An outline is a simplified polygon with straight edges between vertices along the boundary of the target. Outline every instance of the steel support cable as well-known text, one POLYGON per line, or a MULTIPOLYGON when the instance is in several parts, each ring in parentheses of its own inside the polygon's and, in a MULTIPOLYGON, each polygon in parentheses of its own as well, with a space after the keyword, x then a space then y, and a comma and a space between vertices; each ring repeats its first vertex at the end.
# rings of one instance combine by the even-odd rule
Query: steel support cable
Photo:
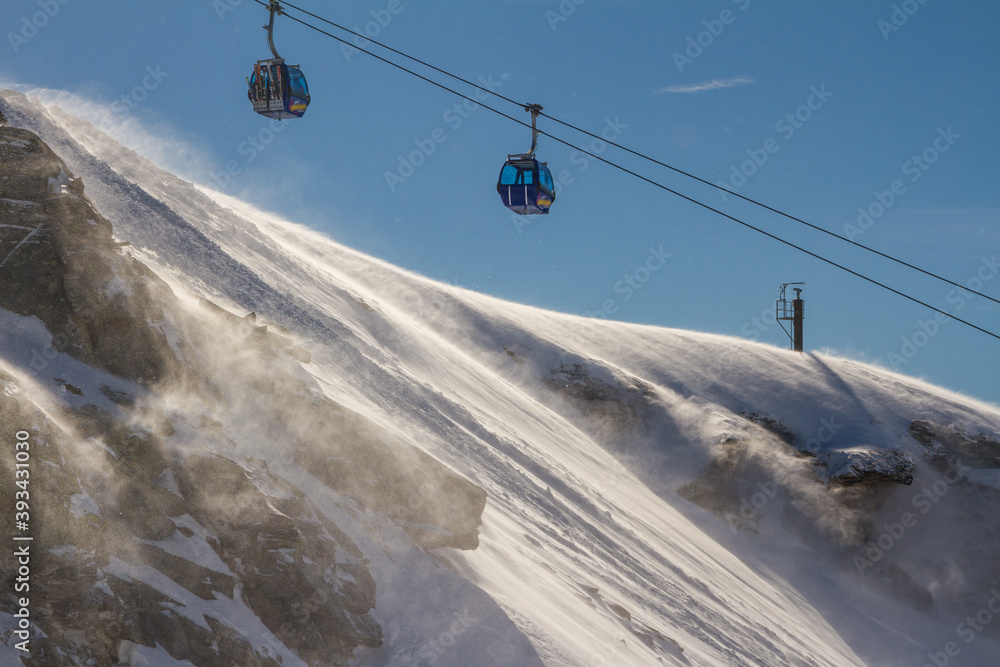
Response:
MULTIPOLYGON (((526 105, 498 93, 485 89, 480 85, 446 71, 427 62, 407 54, 375 40, 370 37, 352 30, 295 5, 282 0, 284 4, 300 12, 362 39, 444 75, 494 96, 517 106, 524 108, 526 105)), ((364 51, 355 45, 344 42, 353 48, 364 51)), ((544 116, 547 114, 539 114, 544 116)))
POLYGON ((565 126, 615 147, 716 189, 722 190, 726 193, 752 204, 862 249, 928 276, 999 304, 1000 300, 960 284, 947 278, 876 249, 843 236, 800 218, 782 211, 767 204, 712 183, 698 176, 668 164, 656 159, 555 118, 543 112, 541 115, 565 126))
MULTIPOLYGON (((876 280, 775 235, 693 198, 609 160, 579 147, 550 133, 539 131, 557 142, 591 157, 597 160, 714 213, 828 264, 917 304, 948 317, 999 340, 1000 335, 949 313, 876 280)), ((525 127, 531 128, 527 123, 472 98, 383 57, 353 45, 358 50, 459 97, 463 98, 525 127)), ((344 44, 351 46, 347 41, 285 12, 286 17, 344 44)), ((259 4, 266 6, 261 0, 253 0, 259 4)))
MULTIPOLYGON (((405 67, 365 49, 351 44, 347 41, 290 14, 282 12, 287 18, 370 56, 457 96, 474 103, 525 127, 530 129, 531 125, 499 110, 486 105, 479 101, 405 67)), ((267 7, 261 0, 253 0, 258 4, 267 7)), ((295 7, 287 3, 289 7, 295 7)), ((475 88, 482 90, 479 86, 475 88)))
MULTIPOLYGON (((728 194, 776 214, 908 268, 998 304, 1000 300, 949 279, 938 274, 836 233, 752 198, 722 187, 683 169, 674 166, 596 134, 543 112, 540 115, 573 130, 682 175, 713 188, 722 190, 728 194)), ((480 85, 412 56, 288 2, 284 2, 285 5, 314 18, 451 78, 515 105, 524 108, 526 105, 498 93, 485 89, 480 85)))

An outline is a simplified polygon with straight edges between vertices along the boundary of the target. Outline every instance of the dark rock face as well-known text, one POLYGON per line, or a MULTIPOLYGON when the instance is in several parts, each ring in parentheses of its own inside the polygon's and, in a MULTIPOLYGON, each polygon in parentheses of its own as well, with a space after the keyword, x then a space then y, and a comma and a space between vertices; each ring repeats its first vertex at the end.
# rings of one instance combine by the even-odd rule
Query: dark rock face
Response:
POLYGON ((642 425, 647 415, 648 399, 652 391, 648 385, 637 378, 616 376, 600 367, 596 362, 589 364, 574 362, 562 364, 551 370, 543 380, 550 388, 575 401, 583 413, 606 435, 612 436, 624 433, 642 425))
POLYGON ((164 335, 154 326, 165 317, 159 304, 169 296, 169 289, 141 264, 122 254, 114 241, 110 224, 95 210, 83 192, 83 184, 71 176, 52 151, 30 132, 0 125, 0 267, 0 281, 7 287, 0 292, 0 307, 22 315, 38 317, 53 336, 53 346, 82 361, 123 377, 151 385, 179 371, 164 335))
POLYGON ((272 477, 265 481, 282 492, 280 497, 269 496, 260 491, 247 470, 224 458, 197 455, 182 462, 177 481, 180 491, 189 501, 189 512, 200 524, 212 529, 218 539, 212 548, 243 583, 244 599, 270 631, 309 664, 330 664, 328 656, 349 655, 357 645, 380 646, 381 630, 367 614, 375 606, 375 585, 354 542, 318 512, 300 492, 272 477), (238 510, 233 513, 234 499, 238 510))
POLYGON ((916 420, 911 423, 909 430, 911 436, 923 445, 927 456, 936 463, 949 467, 959 462, 972 468, 1000 469, 1000 440, 988 434, 970 434, 958 426, 941 427, 925 421, 916 420))
MULTIPOLYGON (((68 416, 80 433, 73 438, 20 397, 0 395, 0 417, 4 423, 30 425, 35 474, 31 485, 33 542, 32 577, 33 622, 46 636, 31 643, 35 655, 58 665, 67 654, 107 665, 117 664, 122 643, 164 647, 174 658, 198 665, 278 665, 282 662, 260 642, 261 631, 267 631, 309 665, 345 665, 356 646, 379 646, 382 631, 369 614, 375 603, 375 584, 358 547, 296 490, 261 469, 246 469, 229 460, 209 455, 178 456, 167 451, 156 435, 89 409, 68 416), (261 621, 260 631, 242 627, 227 615, 227 599, 244 606, 261 621), (162 486, 166 473, 176 480, 176 492, 162 486), (87 442, 99 442, 108 448, 99 452, 87 442)), ((5 490, 13 487, 14 469, 8 456, 0 466, 0 482, 5 490)), ((6 555, 3 566, 5 590, 13 590, 14 569, 6 555)), ((3 493, 3 509, 13 513, 13 495, 3 493)), ((13 601, 3 599, 0 608, 7 612, 13 601)))
MULTIPOLYGON (((715 447, 712 458, 695 479, 678 489, 678 494, 699 506, 727 517, 731 524, 756 531, 756 526, 760 519, 759 509, 749 500, 761 490, 751 480, 763 478, 765 473, 751 454, 747 434, 726 434, 715 447)), ((768 490, 778 488, 771 481, 768 490)))
POLYGON ((909 455, 897 449, 888 450, 879 448, 860 448, 843 452, 830 453, 821 457, 820 463, 827 467, 830 482, 847 486, 858 484, 863 485, 875 485, 885 482, 890 482, 908 485, 912 484, 915 463, 909 455))
MULTIPOLYGON (((0 373, 0 423, 32 432, 32 558, 33 651, 40 664, 118 664, 137 647, 162 647, 176 659, 202 666, 282 665, 294 654, 311 666, 346 666, 356 648, 380 646, 383 632, 371 615, 376 602, 375 582, 359 547, 297 488, 272 472, 264 461, 239 456, 225 431, 238 411, 287 449, 282 452, 352 505, 378 512, 398 523, 421 547, 475 548, 487 494, 473 483, 309 386, 300 365, 310 359, 283 328, 258 323, 253 313, 242 318, 204 301, 201 313, 184 310, 166 284, 114 242, 111 226, 93 207, 50 149, 30 132, 0 127, 0 309, 40 319, 52 337, 52 347, 32 368, 73 398, 42 411, 9 376, 0 373), (40 372, 60 352, 92 367, 101 386, 76 385, 40 372), (197 409, 167 418, 166 397, 181 395, 197 409), (175 427, 195 432, 175 442, 175 427)), ((14 458, 0 456, 0 509, 14 516, 14 458)), ((14 567, 9 554, 1 560, 4 591, 13 591, 14 567)), ((7 593, 0 597, 0 611, 12 613, 16 604, 7 593)))
POLYGON ((796 437, 784 423, 774 416, 755 411, 742 411, 740 415, 775 435, 788 444, 794 444, 796 437))

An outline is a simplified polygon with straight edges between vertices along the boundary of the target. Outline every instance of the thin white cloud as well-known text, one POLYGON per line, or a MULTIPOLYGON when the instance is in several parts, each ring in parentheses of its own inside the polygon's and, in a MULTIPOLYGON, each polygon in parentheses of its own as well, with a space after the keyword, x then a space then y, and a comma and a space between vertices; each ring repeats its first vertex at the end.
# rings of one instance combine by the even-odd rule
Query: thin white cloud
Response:
POLYGON ((702 92, 712 90, 735 87, 755 82, 753 78, 748 76, 740 76, 727 79, 716 79, 693 84, 681 85, 675 85, 655 90, 656 93, 682 93, 686 94, 702 92))

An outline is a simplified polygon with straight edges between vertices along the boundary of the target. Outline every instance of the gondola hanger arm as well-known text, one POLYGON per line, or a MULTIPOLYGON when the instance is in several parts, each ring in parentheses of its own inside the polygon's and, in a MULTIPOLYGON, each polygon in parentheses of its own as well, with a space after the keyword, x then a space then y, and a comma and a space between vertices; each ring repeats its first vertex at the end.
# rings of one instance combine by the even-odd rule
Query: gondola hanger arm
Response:
POLYGON ((530 149, 526 155, 529 157, 533 157, 537 146, 537 138, 539 134, 537 127, 537 117, 541 114, 543 107, 538 104, 528 104, 523 108, 531 114, 532 120, 532 141, 530 149))
POLYGON ((269 23, 262 27, 267 30, 268 40, 268 45, 276 61, 281 61, 283 60, 276 50, 273 40, 273 33, 274 19, 276 14, 282 15, 284 13, 280 5, 277 0, 270 0, 268 7, 270 12, 269 23))

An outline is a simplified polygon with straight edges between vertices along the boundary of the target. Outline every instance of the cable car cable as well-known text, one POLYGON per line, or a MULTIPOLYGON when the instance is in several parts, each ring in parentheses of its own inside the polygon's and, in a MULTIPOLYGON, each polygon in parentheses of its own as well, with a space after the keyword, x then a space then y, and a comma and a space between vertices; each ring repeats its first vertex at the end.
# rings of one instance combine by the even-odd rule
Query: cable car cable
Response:
MULTIPOLYGON (((595 134, 589 131, 545 113, 539 114, 564 126, 670 170, 713 188, 722 190, 735 197, 874 254, 998 304, 1000 300, 956 282, 940 275, 814 224, 757 200, 722 187, 683 169, 671 165, 660 160, 595 134)), ((425 61, 407 54, 286 1, 285 5, 314 18, 367 41, 451 78, 488 93, 523 108, 524 104, 493 91, 486 90, 476 83, 435 66, 425 61)))
MULTIPOLYGON (((431 64, 418 58, 414 57, 362 34, 308 11, 288 2, 282 0, 283 4, 316 19, 324 22, 341 30, 410 60, 449 77, 495 96, 498 98, 520 107, 525 107, 526 105, 498 93, 484 89, 482 86, 431 64)), ((358 48, 355 44, 352 48, 358 48)))
MULTIPOLYGON (((375 58, 381 61, 466 100, 472 102, 525 127, 530 129, 531 125, 510 115, 486 105, 479 101, 420 74, 388 59, 357 46, 320 28, 287 13, 283 16, 289 19, 314 30, 339 42, 375 58)), ((258 5, 267 6, 262 0, 254 0, 258 5)), ((286 3, 290 8, 295 6, 286 3)), ((303 10, 298 10, 307 13, 303 10)))
MULTIPOLYGON (((571 143, 547 132, 537 131, 558 142, 639 179, 750 229, 873 284, 915 303, 948 317, 999 340, 1000 335, 942 310, 923 301, 820 255, 704 203, 598 155, 575 146, 571 143)), ((531 128, 528 124, 505 113, 471 98, 442 84, 410 70, 401 65, 348 42, 318 27, 286 13, 286 17, 344 44, 351 46, 362 52, 464 99, 471 101, 497 114, 524 126, 531 128)), ((266 6, 261 0, 253 0, 259 4, 266 6)))
POLYGON ((726 218, 817 259, 842 270, 893 293, 988 335, 1000 341, 999 335, 940 309, 867 276, 775 235, 693 198, 678 192, 666 186, 583 149, 577 148, 562 139, 546 133, 549 137, 622 171, 726 218))
POLYGON ((542 112, 542 116, 620 149, 695 180, 716 189, 722 190, 729 194, 769 211, 850 244, 951 285, 999 304, 1000 300, 972 289, 932 272, 836 233, 800 218, 782 211, 767 204, 712 183, 698 176, 631 149, 555 118, 542 112))

